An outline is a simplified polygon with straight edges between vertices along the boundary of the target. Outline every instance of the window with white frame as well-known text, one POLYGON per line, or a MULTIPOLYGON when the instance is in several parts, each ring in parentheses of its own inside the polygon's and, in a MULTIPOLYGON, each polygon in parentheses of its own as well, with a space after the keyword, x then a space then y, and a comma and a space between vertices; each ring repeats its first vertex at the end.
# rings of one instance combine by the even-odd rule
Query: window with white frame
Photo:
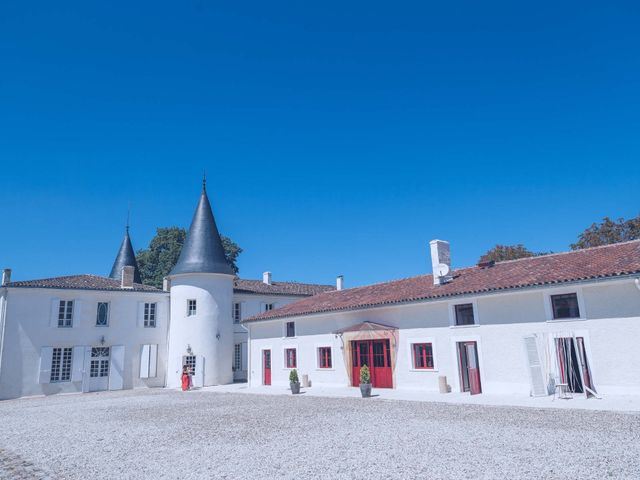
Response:
POLYGON ((264 304, 264 311, 266 312, 270 311, 274 309, 275 305, 274 303, 268 303, 264 304))
POLYGON ((58 327, 72 327, 73 311, 73 306, 74 302, 71 300, 60 300, 59 304, 58 317, 58 327))
POLYGON ((290 322, 286 322, 286 337, 295 337, 295 322, 291 321, 290 322))
POLYGON ((157 303, 144 303, 144 317, 143 322, 145 328, 156 328, 156 317, 157 303))
POLYGON ((96 326, 108 326, 109 310, 109 302, 98 302, 97 307, 96 326))
POLYGON ((90 377, 94 378, 99 377, 107 377, 109 374, 109 367, 110 347, 93 347, 91 350, 90 373, 90 377))
POLYGON ((233 305, 233 317, 234 323, 240 323, 241 319, 241 313, 242 315, 241 308, 241 303, 236 301, 233 305))
POLYGON ((195 316, 196 314, 196 300, 194 299, 190 299, 188 300, 187 301, 187 316, 195 316))
POLYGON ((570 293, 566 294, 552 295, 550 296, 552 307, 553 319, 563 319, 580 318, 580 313, 577 295, 576 293, 570 293))
POLYGON ((434 369, 433 347, 431 343, 413 343, 412 346, 413 368, 416 369, 434 369))
POLYGON ((52 353, 52 358, 50 380, 51 383, 60 382, 69 382, 71 378, 73 348, 67 347, 63 348, 53 348, 52 353))
POLYGON ((234 352, 233 365, 235 371, 239 371, 242 370, 242 344, 235 344, 234 348, 234 352))
POLYGON ((328 369, 332 368, 332 362, 331 347, 318 347, 318 368, 324 368, 328 369))
POLYGON ((454 306, 455 323, 456 326, 475 325, 474 310, 472 302, 467 304, 460 304, 454 306))
POLYGON ((289 348, 285 349, 285 364, 286 368, 297 368, 297 358, 296 349, 294 348, 289 348))

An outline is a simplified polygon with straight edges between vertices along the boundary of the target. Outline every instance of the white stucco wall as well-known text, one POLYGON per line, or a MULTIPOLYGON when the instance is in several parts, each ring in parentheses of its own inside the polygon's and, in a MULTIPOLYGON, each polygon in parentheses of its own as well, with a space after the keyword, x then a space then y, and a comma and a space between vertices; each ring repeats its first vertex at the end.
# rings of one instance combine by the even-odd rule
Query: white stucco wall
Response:
POLYGON ((41 352, 43 347, 54 347, 101 346, 101 341, 104 336, 104 346, 124 346, 123 388, 164 386, 166 368, 166 335, 168 319, 169 301, 167 294, 126 291, 102 291, 25 288, 6 288, 6 316, 4 329, 5 333, 0 366, 0 399, 46 394, 80 392, 84 382, 39 383, 41 352), (57 322, 52 322, 52 304, 57 299, 74 301, 73 328, 57 328, 57 322), (158 345, 157 373, 154 378, 140 379, 140 358, 142 345, 158 345), (140 302, 157 303, 157 328, 143 328, 140 316, 140 302), (108 302, 110 306, 108 327, 96 327, 97 302, 108 302))
POLYGON ((438 390, 438 376, 445 375, 453 391, 460 391, 460 386, 456 342, 477 341, 483 393, 515 393, 528 395, 531 387, 523 337, 530 334, 549 333, 583 336, 594 384, 600 393, 640 393, 640 365, 631 361, 640 332, 640 293, 630 279, 523 291, 512 293, 461 298, 450 300, 285 319, 249 324, 251 341, 250 350, 251 361, 250 383, 255 386, 262 383, 262 349, 272 349, 272 385, 288 385, 288 373, 284 361, 284 348, 297 348, 299 374, 308 374, 314 384, 347 385, 348 378, 344 364, 341 338, 331 332, 365 321, 369 321, 397 327, 399 331, 397 363, 394 377, 396 388, 438 390), (550 320, 549 294, 577 292, 581 311, 581 319, 567 321, 550 320), (435 370, 416 370, 412 368, 411 343, 431 342, 434 349, 435 370), (453 305, 473 302, 478 325, 461 327, 451 326, 453 305), (321 346, 332 346, 333 366, 331 370, 318 369, 317 348, 321 346), (296 338, 284 338, 284 323, 292 320, 296 322, 296 338))

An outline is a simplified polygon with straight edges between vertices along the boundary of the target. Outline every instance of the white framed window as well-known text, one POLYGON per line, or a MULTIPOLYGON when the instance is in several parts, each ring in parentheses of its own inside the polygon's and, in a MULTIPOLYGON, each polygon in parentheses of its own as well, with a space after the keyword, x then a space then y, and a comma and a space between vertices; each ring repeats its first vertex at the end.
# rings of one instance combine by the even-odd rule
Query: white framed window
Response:
POLYGON ((196 356, 194 355, 187 355, 183 357, 183 366, 186 366, 189 372, 192 374, 195 372, 196 368, 196 356))
POLYGON ((156 328, 156 319, 157 303, 144 303, 143 324, 144 328, 156 328))
POLYGON ((240 323, 242 315, 242 306, 241 302, 235 302, 233 305, 233 319, 235 324, 240 323))
POLYGON ((264 306, 264 311, 267 312, 273 310, 275 308, 275 304, 273 303, 265 303, 264 306))
POLYGON ((109 302, 98 302, 97 307, 96 322, 96 326, 108 326, 109 318, 109 302))
POLYGON ((74 304, 73 300, 60 300, 59 304, 58 317, 58 327, 63 328, 67 328, 72 327, 73 323, 73 314, 74 304))
POLYGON ((407 340, 408 352, 407 363, 410 371, 415 372, 437 372, 438 370, 436 344, 434 338, 430 337, 420 337, 416 338, 410 338, 407 340))
POLYGON ((332 356, 332 347, 328 346, 317 347, 318 361, 318 369, 333 369, 332 356))
POLYGON ((479 324, 478 308, 476 300, 471 300, 467 301, 462 301, 458 303, 449 303, 449 316, 450 326, 456 328, 460 328, 478 326, 479 324))
POLYGON ((295 348, 285 348, 284 352, 285 356, 285 368, 288 369, 292 369, 297 368, 297 349, 295 348))
POLYGON ((584 298, 581 287, 566 287, 564 288, 555 288, 544 292, 544 297, 546 320, 552 322, 574 321, 586 319, 584 298))
POLYGON ((65 347, 63 348, 53 348, 52 355, 50 381, 51 383, 64 382, 69 382, 71 379, 71 374, 73 354, 73 347, 65 347))
POLYGON ((234 348, 233 367, 235 371, 239 371, 242 370, 242 345, 241 343, 239 344, 235 344, 234 348))
POLYGON ((197 307, 196 300, 194 299, 191 299, 187 300, 187 316, 195 316, 197 311, 197 307))
POLYGON ((110 347, 92 347, 91 351, 90 372, 90 377, 94 378, 103 377, 109 377, 109 371, 110 347))

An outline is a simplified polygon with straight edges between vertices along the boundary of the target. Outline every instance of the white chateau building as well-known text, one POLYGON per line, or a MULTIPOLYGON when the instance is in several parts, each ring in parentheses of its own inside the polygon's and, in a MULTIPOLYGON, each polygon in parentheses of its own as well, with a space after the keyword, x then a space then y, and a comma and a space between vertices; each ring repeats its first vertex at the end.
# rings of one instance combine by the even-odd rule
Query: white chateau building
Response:
POLYGON ((180 258, 161 290, 141 284, 128 229, 109 277, 82 275, 27 281, 10 281, 11 270, 5 270, 0 288, 0 400, 34 395, 150 387, 178 387, 183 364, 195 368, 194 385, 205 386, 248 380, 250 385, 287 388, 290 371, 295 368, 315 385, 358 386, 360 367, 369 366, 374 387, 453 392, 548 395, 560 390, 588 395, 613 394, 640 394, 640 365, 634 361, 640 336, 640 241, 497 263, 488 263, 452 270, 448 241, 435 240, 430 243, 432 274, 344 290, 340 276, 336 286, 275 282, 267 271, 261 280, 237 279, 226 259, 204 185, 180 258))
POLYGON ((247 330, 239 323, 242 319, 336 287, 331 286, 272 281, 271 273, 265 272, 262 280, 246 280, 235 277, 226 259, 204 185, 178 264, 166 279, 163 290, 141 284, 128 228, 109 277, 80 275, 25 281, 11 281, 11 270, 4 269, 0 291, 0 399, 39 395, 148 387, 178 387, 183 364, 195 369, 194 385, 205 386, 247 380, 247 330))

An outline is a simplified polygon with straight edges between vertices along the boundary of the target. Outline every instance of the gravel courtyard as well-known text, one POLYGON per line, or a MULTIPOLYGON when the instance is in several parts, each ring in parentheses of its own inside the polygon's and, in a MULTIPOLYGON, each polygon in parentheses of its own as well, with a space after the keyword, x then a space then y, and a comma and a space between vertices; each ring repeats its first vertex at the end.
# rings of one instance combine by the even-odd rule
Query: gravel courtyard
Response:
POLYGON ((640 478, 640 415, 604 412, 456 405, 365 399, 278 396, 162 390, 144 390, 29 399, 0 402, 0 479, 90 479, 310 478, 395 478, 640 478))

